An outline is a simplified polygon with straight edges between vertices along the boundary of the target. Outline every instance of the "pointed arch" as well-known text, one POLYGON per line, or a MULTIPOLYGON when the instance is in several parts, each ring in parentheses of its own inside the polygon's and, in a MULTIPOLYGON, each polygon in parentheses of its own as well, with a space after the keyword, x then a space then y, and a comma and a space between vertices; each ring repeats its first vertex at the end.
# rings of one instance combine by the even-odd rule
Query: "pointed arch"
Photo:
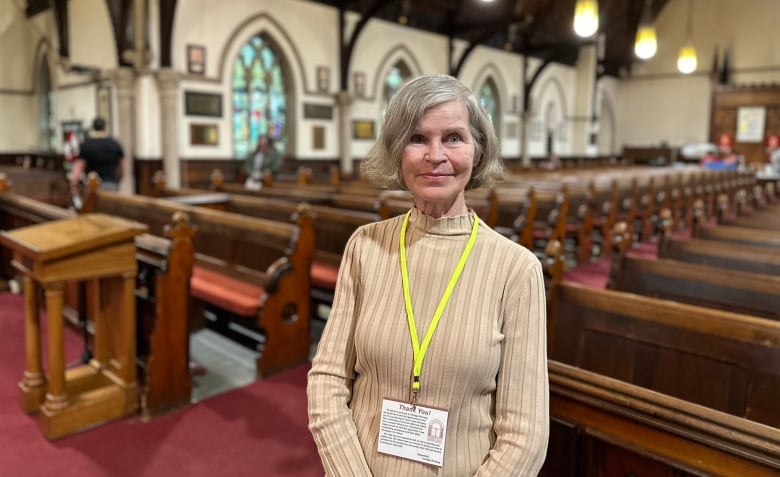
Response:
POLYGON ((391 69, 401 62, 408 68, 410 79, 421 74, 422 70, 418 61, 409 49, 403 45, 397 45, 388 50, 388 54, 381 61, 374 77, 374 83, 372 90, 376 98, 384 98, 384 87, 385 81, 391 69))
MULTIPOLYGON (((555 76, 549 75, 540 85, 537 91, 533 96, 531 104, 535 105, 544 104, 552 100, 560 105, 560 109, 563 114, 561 115, 561 119, 565 118, 568 110, 566 93, 559 79, 555 76)), ((533 114, 538 115, 545 111, 536 109, 533 114)))
POLYGON ((294 105, 298 104, 297 95, 303 91, 307 83, 302 57, 287 32, 269 15, 262 13, 246 20, 238 26, 226 43, 219 60, 218 79, 228 87, 227 96, 229 103, 226 109, 230 115, 230 138, 234 157, 243 158, 253 149, 260 134, 270 133, 276 140, 275 146, 283 156, 295 155, 296 118, 294 105), (259 71, 275 64, 279 69, 270 68, 267 75, 238 67, 239 62, 246 67, 249 63, 247 48, 252 49, 254 45, 261 48, 256 49, 259 71), (236 74, 249 74, 249 81, 237 81, 236 74), (260 78, 267 78, 272 82, 263 86, 260 78), (239 86, 237 95, 236 83, 245 85, 244 93, 239 86), (274 62, 266 63, 272 55, 274 62), (272 95, 268 94, 270 84, 272 95))
POLYGON ((503 113, 509 109, 505 107, 508 96, 509 98, 507 84, 497 67, 493 63, 489 63, 481 68, 472 85, 472 89, 478 97, 481 103, 488 111, 496 133, 500 139, 503 135, 503 113))
POLYGON ((477 91, 478 98, 481 105, 487 112, 496 133, 499 138, 502 136, 502 113, 501 100, 496 83, 492 76, 488 76, 483 82, 477 91))

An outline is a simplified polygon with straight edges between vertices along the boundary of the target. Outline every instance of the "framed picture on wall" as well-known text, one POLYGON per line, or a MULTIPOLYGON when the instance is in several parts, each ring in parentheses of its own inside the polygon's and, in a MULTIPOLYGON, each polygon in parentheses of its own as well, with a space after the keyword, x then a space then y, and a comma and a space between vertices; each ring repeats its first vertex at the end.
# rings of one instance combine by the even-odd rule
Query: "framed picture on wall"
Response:
POLYGON ((329 91, 330 87, 330 69, 326 66, 318 66, 316 71, 317 79, 317 87, 318 91, 323 92, 329 91))
POLYGON ((215 124, 193 124, 190 125, 190 145, 197 146, 218 146, 218 126, 215 124))
POLYGON ((353 82, 355 95, 358 97, 365 97, 365 73, 361 72, 355 72, 353 76, 353 82))
POLYGON ((764 133, 766 108, 762 106, 756 107, 742 107, 738 108, 737 127, 736 142, 746 142, 761 143, 764 139, 764 133))
POLYGON ((206 51, 204 46, 198 45, 187 45, 187 65, 189 74, 204 75, 205 73, 205 59, 206 51))
POLYGON ((354 120, 353 123, 353 139, 375 139, 374 120, 354 120))
POLYGON ((185 114, 189 116, 199 116, 222 117, 222 95, 218 93, 211 93, 191 91, 184 91, 184 104, 185 114))

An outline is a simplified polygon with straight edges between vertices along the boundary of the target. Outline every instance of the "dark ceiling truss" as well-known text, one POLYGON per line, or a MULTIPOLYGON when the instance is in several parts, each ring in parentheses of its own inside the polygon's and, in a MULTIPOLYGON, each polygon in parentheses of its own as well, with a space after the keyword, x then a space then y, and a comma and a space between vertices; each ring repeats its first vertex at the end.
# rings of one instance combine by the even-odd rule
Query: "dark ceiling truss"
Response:
MULTIPOLYGON (((572 14, 575 0, 495 0, 490 3, 483 3, 479 0, 312 0, 338 9, 340 14, 340 86, 343 91, 347 91, 351 60, 358 38, 371 18, 397 23, 403 15, 406 26, 446 36, 450 40, 449 64, 450 74, 458 74, 470 53, 479 45, 504 49, 522 55, 569 65, 577 64, 580 47, 595 40, 584 40, 575 36, 572 30, 572 14), (345 18, 349 11, 361 16, 347 39, 345 18), (457 59, 453 57, 453 45, 458 39, 469 44, 457 59)), ((645 0, 599 0, 601 25, 600 32, 605 38, 605 45, 599 57, 598 74, 618 76, 629 73, 637 60, 633 54, 634 35, 643 14, 645 0)), ((135 0, 105 0, 113 28, 118 65, 133 66, 123 53, 139 46, 133 40, 133 5, 135 0)), ((25 10, 28 18, 50 9, 54 10, 58 28, 59 56, 69 58, 68 0, 27 0, 25 10)), ((178 0, 159 0, 160 67, 172 67, 172 44, 173 26, 178 0)), ((650 17, 655 18, 669 0, 652 0, 650 17)))
MULTIPOLYGON (((114 33, 114 42, 117 59, 117 63, 121 66, 133 66, 132 61, 124 53, 135 48, 133 24, 133 8, 135 0, 105 0, 114 33)), ((69 43, 69 16, 68 0, 27 0, 25 14, 29 18, 46 11, 50 8, 54 10, 59 46, 58 55, 63 59, 70 60, 69 43)), ((158 0, 160 25, 160 67, 172 67, 172 41, 174 18, 178 0, 158 0)), ((71 71, 95 73, 96 68, 80 65, 71 65, 71 71)), ((145 34, 148 39, 148 30, 145 34)))
MULTIPOLYGON (((407 27, 433 32, 455 40, 467 41, 469 50, 474 50, 476 44, 508 50, 521 55, 527 55, 544 60, 550 59, 568 65, 576 64, 580 48, 595 39, 583 40, 575 35, 572 28, 572 18, 575 0, 495 0, 490 3, 483 3, 478 0, 394 0, 388 1, 366 0, 315 0, 316 2, 337 8, 342 12, 350 11, 361 15, 362 28, 372 18, 396 23, 403 16, 407 27)), ((600 73, 615 76, 629 73, 637 60, 633 53, 634 36, 645 6, 645 0, 599 0, 601 26, 600 32, 605 38, 605 46, 600 57, 600 73)), ((652 0, 650 17, 654 19, 669 0, 652 0)), ((459 72, 462 58, 450 59, 451 72, 459 72)), ((342 58, 342 67, 350 61, 342 58)))

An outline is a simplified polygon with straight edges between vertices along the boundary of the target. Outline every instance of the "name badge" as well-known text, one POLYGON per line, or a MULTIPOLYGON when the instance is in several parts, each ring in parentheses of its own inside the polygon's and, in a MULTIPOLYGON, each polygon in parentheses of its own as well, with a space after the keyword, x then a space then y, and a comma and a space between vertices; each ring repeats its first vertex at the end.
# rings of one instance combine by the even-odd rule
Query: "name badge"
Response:
POLYGON ((443 465, 448 412, 444 410, 417 405, 388 399, 383 399, 378 442, 378 452, 439 467, 443 465))

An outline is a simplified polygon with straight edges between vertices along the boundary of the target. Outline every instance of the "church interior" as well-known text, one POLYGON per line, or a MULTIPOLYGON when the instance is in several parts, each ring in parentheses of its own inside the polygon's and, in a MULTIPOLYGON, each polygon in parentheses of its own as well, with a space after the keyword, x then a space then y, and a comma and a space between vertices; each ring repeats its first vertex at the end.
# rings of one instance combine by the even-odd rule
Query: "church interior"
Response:
POLYGON ((543 266, 546 296, 550 434, 542 476, 780 476, 780 0, 0 0, 0 121, 0 354, 0 415, 8 430, 0 435, 0 474, 21 476, 324 475, 307 424, 306 374, 329 315, 346 243, 359 227, 404 214, 412 205, 411 192, 372 186, 361 173, 360 163, 378 139, 390 98, 409 80, 428 73, 454 76, 474 92, 497 132, 505 175, 499 185, 466 191, 466 202, 485 224, 534 253, 543 266), (125 157, 116 190, 109 190, 95 173, 71 181, 86 139, 96 136, 95 118, 102 118, 125 157), (271 168, 256 163, 261 137, 279 160, 271 168))

